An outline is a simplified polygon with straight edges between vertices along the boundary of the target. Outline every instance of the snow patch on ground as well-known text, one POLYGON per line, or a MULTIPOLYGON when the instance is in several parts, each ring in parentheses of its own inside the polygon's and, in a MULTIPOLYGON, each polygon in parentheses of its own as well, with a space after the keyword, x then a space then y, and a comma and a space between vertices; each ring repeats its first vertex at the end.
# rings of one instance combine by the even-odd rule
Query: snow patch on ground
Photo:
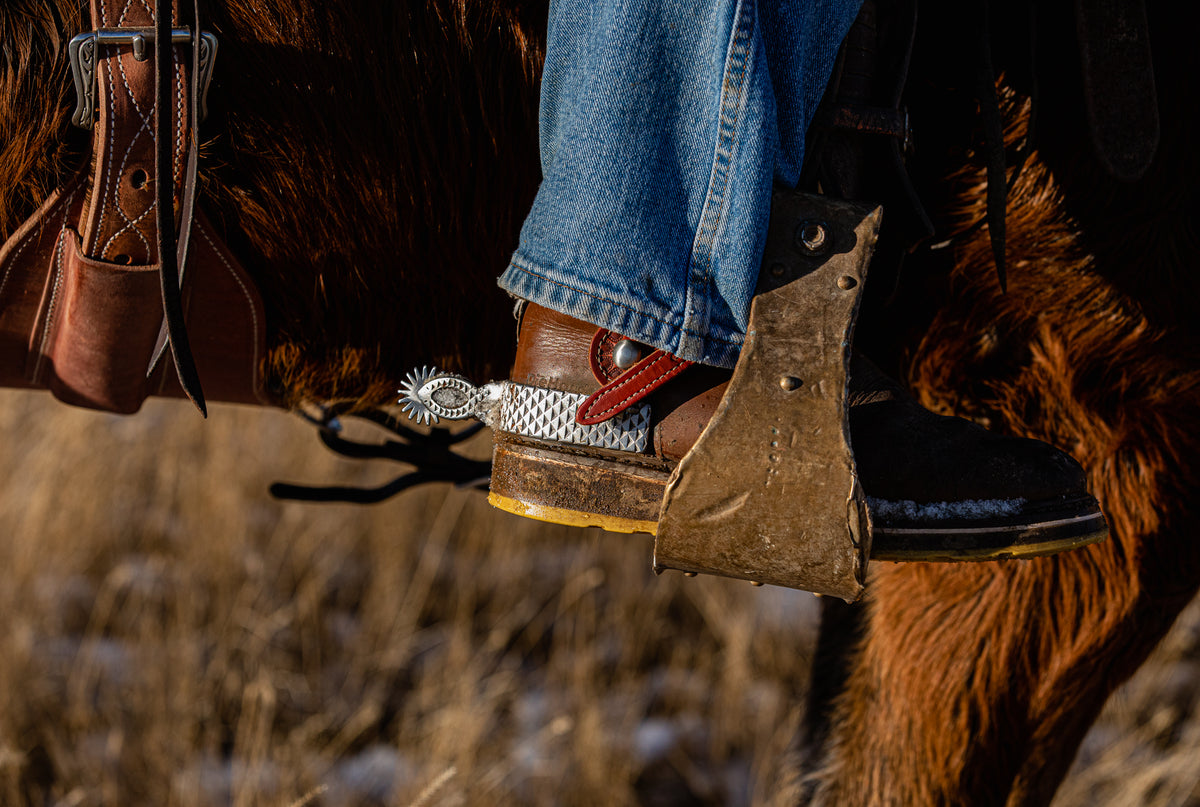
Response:
POLYGON ((222 759, 211 756, 204 756, 182 770, 174 778, 174 789, 184 803, 208 807, 233 804, 238 795, 254 794, 259 797, 275 798, 279 796, 281 781, 280 773, 276 765, 267 761, 248 763, 240 759, 222 759))
POLYGON ((357 805, 391 804, 395 802, 398 788, 416 780, 418 776, 417 766, 389 745, 375 744, 337 763, 326 779, 327 790, 323 793, 321 803, 330 807, 353 807, 357 805))

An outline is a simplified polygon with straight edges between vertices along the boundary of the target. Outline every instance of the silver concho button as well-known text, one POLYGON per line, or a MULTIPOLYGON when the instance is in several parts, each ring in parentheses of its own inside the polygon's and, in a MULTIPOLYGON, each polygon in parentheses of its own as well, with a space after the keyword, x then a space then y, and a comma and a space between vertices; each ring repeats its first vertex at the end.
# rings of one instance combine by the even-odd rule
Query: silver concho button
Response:
POLYGON ((622 370, 627 370, 633 366, 643 358, 643 346, 629 339, 623 339, 614 346, 613 353, 613 360, 616 366, 622 370))

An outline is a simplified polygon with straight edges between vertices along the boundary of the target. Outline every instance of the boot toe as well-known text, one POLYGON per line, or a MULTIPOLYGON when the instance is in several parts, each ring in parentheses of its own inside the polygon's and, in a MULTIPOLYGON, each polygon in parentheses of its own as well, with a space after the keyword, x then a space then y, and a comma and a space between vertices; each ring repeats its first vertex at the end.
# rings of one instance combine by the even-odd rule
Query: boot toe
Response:
POLYGON ((1088 493, 1085 472, 1073 459, 1052 446, 1036 440, 995 434, 964 419, 934 415, 909 399, 893 399, 851 408, 851 432, 860 481, 868 499, 875 542, 872 554, 876 559, 913 560, 1025 557, 1055 552, 1103 539, 1108 531, 1096 500, 1088 493))

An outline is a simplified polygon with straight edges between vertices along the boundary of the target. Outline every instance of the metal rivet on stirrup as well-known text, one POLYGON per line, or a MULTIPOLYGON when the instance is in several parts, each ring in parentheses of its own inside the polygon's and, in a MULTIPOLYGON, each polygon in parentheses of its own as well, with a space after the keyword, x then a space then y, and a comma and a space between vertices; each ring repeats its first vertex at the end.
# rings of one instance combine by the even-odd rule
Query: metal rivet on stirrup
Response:
POLYGON ((796 243, 806 253, 813 256, 820 256, 829 250, 831 242, 827 224, 822 221, 802 221, 796 230, 796 243))

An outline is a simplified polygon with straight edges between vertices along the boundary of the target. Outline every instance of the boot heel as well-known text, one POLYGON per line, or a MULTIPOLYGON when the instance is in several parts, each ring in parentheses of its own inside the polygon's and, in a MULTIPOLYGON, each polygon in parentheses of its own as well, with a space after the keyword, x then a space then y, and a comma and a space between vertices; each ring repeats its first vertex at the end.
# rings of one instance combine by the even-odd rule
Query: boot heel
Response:
POLYGON ((668 473, 630 466, 600 458, 580 456, 548 448, 529 446, 505 441, 498 435, 494 450, 489 503, 501 510, 532 519, 571 526, 597 526, 610 532, 655 534, 668 473))

